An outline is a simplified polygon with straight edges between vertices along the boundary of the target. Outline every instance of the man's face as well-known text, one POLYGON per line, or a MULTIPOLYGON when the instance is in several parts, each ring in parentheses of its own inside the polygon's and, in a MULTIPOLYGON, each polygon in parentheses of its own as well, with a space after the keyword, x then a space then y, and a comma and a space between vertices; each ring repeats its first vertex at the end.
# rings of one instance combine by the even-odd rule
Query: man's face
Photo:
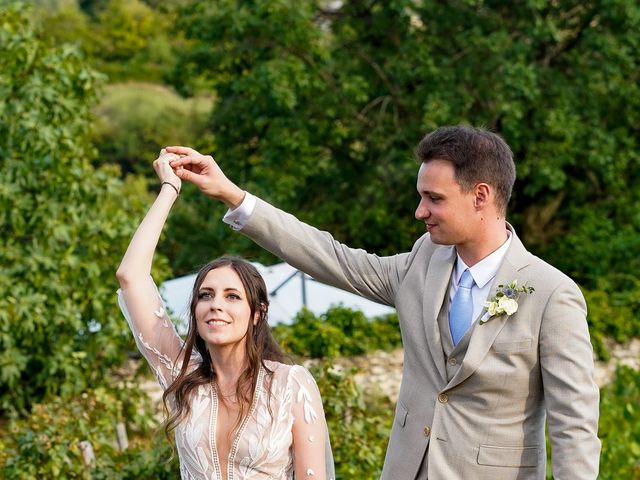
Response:
POLYGON ((455 178, 455 171, 451 162, 444 160, 432 160, 420 166, 417 181, 417 189, 420 196, 420 201, 415 213, 416 219, 424 222, 433 242, 437 244, 448 245, 463 245, 473 238, 474 227, 478 217, 477 210, 475 206, 475 195, 473 190, 465 194, 455 178))

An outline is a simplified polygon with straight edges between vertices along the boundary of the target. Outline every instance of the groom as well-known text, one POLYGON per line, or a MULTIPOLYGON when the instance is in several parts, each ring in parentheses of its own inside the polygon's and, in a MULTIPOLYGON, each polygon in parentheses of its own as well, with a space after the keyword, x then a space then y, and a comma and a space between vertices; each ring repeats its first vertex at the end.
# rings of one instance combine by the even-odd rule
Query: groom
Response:
POLYGON ((515 179, 515 167, 510 149, 501 137, 483 129, 464 126, 443 127, 427 135, 416 148, 420 166, 416 183, 420 199, 414 216, 425 224, 427 232, 417 240, 411 251, 384 258, 339 243, 328 233, 316 229, 244 191, 227 179, 213 159, 181 146, 166 149, 185 156, 171 164, 181 178, 197 185, 204 193, 225 203, 230 209, 224 221, 292 265, 323 282, 397 308, 404 346, 404 373, 382 475, 383 480, 439 479, 489 480, 546 478, 545 419, 552 444, 552 470, 555 479, 596 479, 601 445, 597 436, 599 391, 593 379, 594 364, 586 319, 586 305, 580 290, 570 278, 527 251, 504 217, 515 179))

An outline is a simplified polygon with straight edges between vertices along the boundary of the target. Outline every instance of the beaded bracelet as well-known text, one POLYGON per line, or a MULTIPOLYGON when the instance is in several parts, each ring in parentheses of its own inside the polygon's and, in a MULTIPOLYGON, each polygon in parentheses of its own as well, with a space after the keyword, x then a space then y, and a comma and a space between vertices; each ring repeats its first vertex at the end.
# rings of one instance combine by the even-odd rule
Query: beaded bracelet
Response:
POLYGON ((161 186, 165 184, 169 185, 170 186, 175 190, 177 195, 179 196, 179 191, 177 187, 171 183, 167 181, 165 181, 161 183, 161 186))

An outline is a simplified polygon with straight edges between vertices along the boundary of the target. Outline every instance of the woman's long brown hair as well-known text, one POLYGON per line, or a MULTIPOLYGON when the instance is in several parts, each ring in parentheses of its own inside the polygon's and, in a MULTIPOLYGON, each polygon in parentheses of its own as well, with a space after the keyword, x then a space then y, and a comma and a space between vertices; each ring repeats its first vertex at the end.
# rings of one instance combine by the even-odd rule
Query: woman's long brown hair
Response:
POLYGON ((251 312, 246 335, 246 352, 248 368, 241 374, 236 387, 236 397, 240 406, 239 414, 232 432, 240 425, 254 398, 260 366, 264 367, 268 375, 274 374, 265 364, 265 360, 284 362, 286 357, 273 337, 267 321, 268 300, 267 289, 263 278, 252 264, 242 258, 231 256, 223 256, 206 265, 198 272, 191 295, 189 328, 186 340, 178 357, 183 359, 179 374, 163 394, 163 401, 166 414, 165 433, 171 443, 171 434, 178 424, 190 414, 189 398, 192 391, 199 386, 213 382, 217 385, 216 371, 208 351, 206 343, 198 333, 195 312, 200 287, 208 273, 216 268, 230 267, 237 273, 244 287, 251 312), (187 372, 194 347, 200 355, 201 362, 193 372, 187 372), (259 311, 259 318, 255 326, 252 320, 255 316, 259 311))

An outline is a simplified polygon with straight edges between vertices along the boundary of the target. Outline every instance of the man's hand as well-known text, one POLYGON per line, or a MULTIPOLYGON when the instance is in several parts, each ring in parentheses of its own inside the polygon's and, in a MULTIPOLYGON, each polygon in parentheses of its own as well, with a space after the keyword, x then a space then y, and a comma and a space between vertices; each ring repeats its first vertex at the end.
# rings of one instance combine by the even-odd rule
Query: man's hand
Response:
POLYGON ((178 177, 196 185, 202 192, 211 197, 224 202, 229 208, 233 209, 239 206, 242 202, 244 198, 245 192, 227 178, 213 158, 208 155, 203 155, 195 150, 188 147, 176 146, 168 146, 165 151, 181 156, 180 158, 172 160, 170 164, 178 177))

